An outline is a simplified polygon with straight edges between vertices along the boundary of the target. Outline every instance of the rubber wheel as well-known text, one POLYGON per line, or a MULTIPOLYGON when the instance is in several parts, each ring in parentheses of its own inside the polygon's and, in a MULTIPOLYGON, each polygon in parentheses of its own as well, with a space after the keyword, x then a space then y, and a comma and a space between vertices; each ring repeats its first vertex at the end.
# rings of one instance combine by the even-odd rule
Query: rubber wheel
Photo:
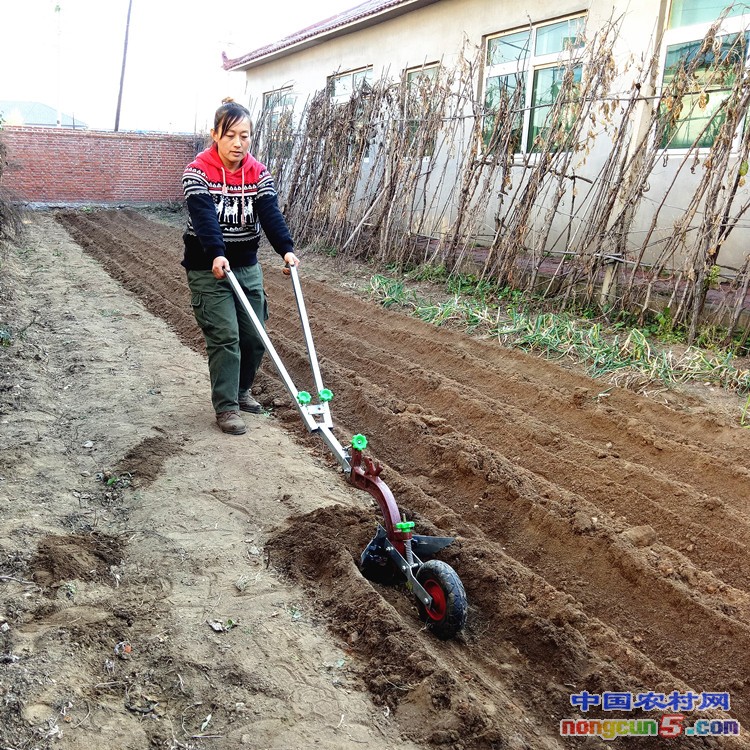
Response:
POLYGON ((429 610, 419 599, 417 603, 420 616, 430 630, 440 639, 447 640, 454 637, 465 625, 468 608, 467 600, 463 584, 454 569, 446 563, 438 560, 431 560, 422 565, 416 575, 417 580, 434 600, 429 610))

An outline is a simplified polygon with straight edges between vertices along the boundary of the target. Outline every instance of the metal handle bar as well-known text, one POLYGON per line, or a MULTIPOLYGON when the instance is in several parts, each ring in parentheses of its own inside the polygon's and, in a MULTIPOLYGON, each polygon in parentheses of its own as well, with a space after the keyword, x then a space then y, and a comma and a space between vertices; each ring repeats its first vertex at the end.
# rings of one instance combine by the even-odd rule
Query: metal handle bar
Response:
MULTIPOLYGON (((324 388, 317 356, 313 341, 307 313, 302 293, 298 272, 296 266, 292 265, 288 268, 290 274, 304 336, 315 385, 319 394, 324 388)), ((325 407, 329 406, 326 402, 325 407)))
MULTIPOLYGON (((329 404, 325 403, 307 406, 299 402, 299 392, 263 326, 232 271, 225 270, 226 277, 242 307, 248 315, 268 354, 279 374, 285 387, 299 412, 308 431, 319 433, 330 449, 347 475, 351 474, 352 467, 349 454, 333 434, 329 404), (318 416, 323 421, 316 421, 318 416)), ((319 392, 323 390, 319 367, 307 317, 296 267, 292 266, 290 270, 299 312, 311 366, 317 387, 319 392)))

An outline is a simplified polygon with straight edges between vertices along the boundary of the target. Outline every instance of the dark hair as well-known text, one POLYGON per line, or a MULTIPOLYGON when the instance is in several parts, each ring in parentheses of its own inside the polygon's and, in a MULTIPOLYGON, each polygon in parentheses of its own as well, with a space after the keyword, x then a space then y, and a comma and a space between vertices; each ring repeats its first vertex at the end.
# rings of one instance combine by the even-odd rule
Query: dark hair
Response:
POLYGON ((225 98, 221 106, 216 111, 214 121, 214 131, 220 137, 225 131, 233 126, 238 122, 244 119, 250 120, 250 114, 247 109, 230 98, 225 98))

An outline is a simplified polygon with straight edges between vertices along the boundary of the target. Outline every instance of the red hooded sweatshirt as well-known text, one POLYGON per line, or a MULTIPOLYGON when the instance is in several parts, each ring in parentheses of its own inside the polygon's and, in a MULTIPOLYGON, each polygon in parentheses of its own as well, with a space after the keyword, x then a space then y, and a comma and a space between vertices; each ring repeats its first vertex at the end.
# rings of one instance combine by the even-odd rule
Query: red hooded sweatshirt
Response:
POLYGON ((257 264, 257 252, 262 228, 275 251, 283 257, 287 252, 293 252, 294 246, 285 220, 278 206, 277 195, 272 178, 266 167, 248 153, 234 173, 225 168, 214 145, 198 154, 195 160, 186 167, 182 180, 189 216, 186 230, 183 236, 185 249, 182 265, 191 270, 210 270, 215 257, 226 256, 232 268, 257 264))

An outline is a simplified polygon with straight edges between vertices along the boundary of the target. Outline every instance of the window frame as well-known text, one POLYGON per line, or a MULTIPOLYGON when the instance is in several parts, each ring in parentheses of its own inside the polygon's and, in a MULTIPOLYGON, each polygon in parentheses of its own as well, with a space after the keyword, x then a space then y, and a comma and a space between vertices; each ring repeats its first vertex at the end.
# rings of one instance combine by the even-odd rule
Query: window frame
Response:
POLYGON ((330 98, 333 103, 338 104, 347 102, 357 90, 358 85, 372 87, 373 65, 368 66, 362 66, 339 72, 333 73, 327 77, 327 89, 330 98), (335 81, 344 79, 346 77, 352 77, 351 86, 348 93, 335 94, 335 81), (354 77, 364 72, 362 83, 355 82, 354 77))
POLYGON ((278 114, 282 115, 289 111, 294 111, 296 96, 292 85, 286 85, 262 93, 262 112, 264 117, 269 113, 272 115, 278 114), (281 101, 274 106, 268 106, 272 96, 275 96, 281 101), (288 96, 292 98, 291 102, 287 101, 288 96))
MULTIPOLYGON (((663 35, 659 58, 659 78, 658 95, 661 97, 665 91, 666 64, 668 49, 681 44, 698 43, 704 39, 708 31, 715 21, 666 28, 663 35)), ((750 31, 750 5, 745 13, 726 17, 720 25, 717 37, 722 37, 734 34, 742 34, 750 31)), ((691 152, 706 153, 712 146, 681 146, 677 147, 661 146, 665 153, 676 156, 684 155, 691 152)), ((739 150, 742 127, 738 128, 733 138, 732 149, 733 153, 739 150)), ((750 45, 748 45, 746 61, 750 62, 750 45)), ((671 4, 665 24, 669 22, 672 10, 671 4)))
MULTIPOLYGON (((439 61, 429 63, 425 63, 421 65, 405 68, 402 73, 402 77, 404 84, 404 100, 403 104, 404 122, 404 127, 411 131, 411 136, 408 143, 409 147, 414 142, 416 129, 412 127, 414 123, 420 122, 418 118, 411 117, 410 106, 410 76, 420 73, 427 76, 433 83, 439 77, 441 65, 439 61)), ((426 150, 422 157, 424 159, 429 159, 434 155, 435 145, 434 139, 428 152, 426 150)))
MULTIPOLYGON (((575 67, 582 66, 581 60, 585 49, 585 42, 571 46, 564 46, 558 51, 537 55, 536 49, 539 32, 559 24, 568 23, 576 23, 581 24, 574 37, 562 37, 575 40, 585 27, 588 15, 586 11, 516 27, 486 35, 483 40, 483 64, 481 82, 481 95, 486 118, 492 114, 486 110, 486 99, 489 88, 488 83, 491 78, 505 78, 516 77, 516 86, 520 84, 524 87, 521 117, 519 146, 513 157, 520 160, 535 152, 531 140, 532 113, 534 109, 534 79, 538 71, 553 68, 560 68, 573 62, 575 67), (524 52, 515 59, 492 64, 489 60, 490 46, 493 40, 514 36, 528 31, 528 42, 524 52)), ((486 148, 484 120, 483 119, 482 140, 486 148)))
POLYGON ((677 0, 671 0, 669 10, 666 17, 667 29, 685 28, 689 26, 697 26, 705 24, 709 25, 714 22, 719 15, 732 6, 741 7, 745 4, 747 9, 742 13, 732 13, 727 18, 735 18, 750 13, 750 8, 744 0, 720 0, 723 6, 718 15, 711 20, 694 24, 686 24, 682 26, 671 26, 671 18, 674 11, 677 0))
POLYGON ((266 142, 269 162, 277 158, 288 158, 291 154, 293 144, 291 140, 287 143, 277 143, 276 132, 279 128, 280 121, 285 115, 293 116, 297 96, 292 85, 286 85, 262 93, 262 109, 263 137, 266 142), (281 154, 274 154, 274 145, 280 146, 281 154), (274 96, 278 101, 274 106, 269 106, 274 96))

